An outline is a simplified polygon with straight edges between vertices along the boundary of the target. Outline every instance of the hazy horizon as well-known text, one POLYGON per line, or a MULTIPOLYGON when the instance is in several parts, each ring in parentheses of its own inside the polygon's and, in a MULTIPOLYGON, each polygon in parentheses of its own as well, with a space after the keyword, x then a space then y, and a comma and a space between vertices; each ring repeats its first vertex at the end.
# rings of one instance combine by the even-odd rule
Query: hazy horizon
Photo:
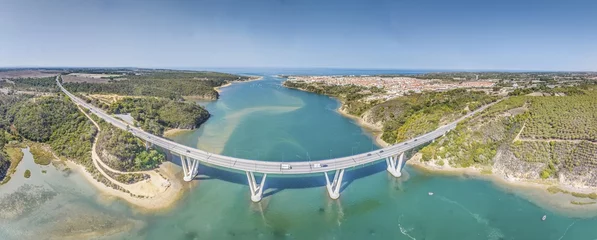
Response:
POLYGON ((437 0, 417 1, 396 0, 354 1, 333 0, 324 2, 309 0, 296 1, 266 0, 249 2, 237 0, 209 1, 86 1, 68 0, 55 2, 35 0, 5 0, 0 3, 0 32, 4 33, 0 41, 0 67, 102 67, 183 68, 209 69, 218 68, 312 68, 471 71, 597 71, 597 30, 597 17, 592 11, 597 8, 597 1, 583 0, 564 1, 552 0, 503 1, 493 2, 466 0, 444 1, 437 0))

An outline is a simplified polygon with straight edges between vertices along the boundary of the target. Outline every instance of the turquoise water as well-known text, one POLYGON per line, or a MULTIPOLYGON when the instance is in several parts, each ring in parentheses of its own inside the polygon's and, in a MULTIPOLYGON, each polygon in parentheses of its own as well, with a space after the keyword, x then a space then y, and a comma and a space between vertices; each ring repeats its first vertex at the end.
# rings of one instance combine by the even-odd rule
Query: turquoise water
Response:
MULTIPOLYGON (((149 225, 146 237, 154 240, 168 237, 186 239, 453 239, 597 239, 597 220, 593 218, 573 218, 541 208, 513 191, 495 186, 491 182, 460 177, 434 176, 407 169, 404 177, 396 179, 385 172, 383 163, 345 173, 347 182, 338 201, 330 200, 325 193, 323 175, 304 178, 268 178, 266 185, 273 194, 267 195, 261 203, 255 204, 250 202, 244 175, 233 176, 218 170, 205 170, 210 176, 226 180, 199 180, 198 185, 176 210, 156 219, 149 225), (539 219, 545 214, 549 215, 547 222, 539 219), (431 197, 427 192, 435 192, 431 197)), ((176 141, 229 155, 256 159, 292 161, 343 156, 376 148, 371 137, 351 121, 336 113, 337 101, 326 97, 280 87, 281 79, 266 75, 264 80, 248 83, 236 84, 224 89, 220 100, 205 105, 214 116, 199 130, 176 137, 176 141)))
MULTIPOLYGON (((22 217, 4 221, 0 213, 0 239, 25 239, 32 224, 40 233, 69 223, 64 219, 110 227, 134 223, 133 230, 107 239, 408 239, 555 239, 597 239, 597 211, 566 211, 552 207, 544 201, 530 200, 542 195, 545 200, 557 197, 527 190, 518 190, 500 186, 488 181, 459 177, 432 175, 406 167, 401 178, 397 179, 388 174, 383 163, 347 170, 340 200, 330 200, 324 187, 324 175, 316 175, 297 178, 268 175, 264 200, 259 203, 251 203, 245 174, 229 172, 204 165, 200 165, 200 175, 174 209, 161 213, 148 214, 138 212, 120 201, 99 201, 81 178, 73 174, 63 178, 60 172, 49 171, 47 175, 36 174, 31 177, 36 180, 13 179, 10 184, 19 185, 20 181, 32 183, 39 182, 57 193, 56 197, 22 217), (543 214, 548 216, 546 221, 540 221, 543 214), (39 221, 41 215, 45 221, 39 221), (54 180, 48 178, 55 175, 54 180)), ((249 74, 264 74, 264 80, 237 84, 223 89, 219 101, 203 103, 213 115, 200 129, 174 137, 176 141, 195 147, 228 155, 261 160, 296 161, 344 156, 377 148, 371 136, 354 123, 335 112, 338 102, 330 98, 281 87, 281 79, 273 77, 274 72, 241 72, 249 74)), ((24 168, 33 168, 31 157, 27 154, 24 168)), ((0 197, 7 195, 0 190, 0 197)))

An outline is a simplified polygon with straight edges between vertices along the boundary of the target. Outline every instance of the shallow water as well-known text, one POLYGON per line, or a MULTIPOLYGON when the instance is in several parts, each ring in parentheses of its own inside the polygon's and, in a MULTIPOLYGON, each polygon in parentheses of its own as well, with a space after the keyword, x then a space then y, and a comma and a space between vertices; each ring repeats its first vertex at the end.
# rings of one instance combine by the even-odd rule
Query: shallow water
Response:
MULTIPOLYGON (((48 187, 57 195, 17 220, 1 220, 0 239, 21 239, 26 226, 33 225, 36 232, 44 232, 60 225, 32 220, 38 217, 65 219, 64 209, 77 220, 96 215, 104 223, 117 220, 131 228, 122 234, 112 235, 109 239, 439 239, 597 239, 597 218, 592 217, 570 217, 566 212, 550 210, 526 199, 525 192, 499 187, 487 181, 458 177, 432 175, 406 168, 402 177, 397 179, 386 173, 384 162, 346 171, 344 188, 338 201, 330 200, 323 186, 325 181, 323 175, 306 176, 301 178, 268 176, 265 196, 262 202, 255 204, 250 201, 244 173, 229 172, 202 164, 197 182, 173 210, 157 214, 145 214, 137 212, 119 201, 109 202, 99 201, 93 189, 77 174, 65 175, 49 166, 47 175, 41 175, 27 153, 15 176, 22 176, 21 168, 32 168, 33 178, 43 176, 34 183, 44 186, 48 182, 61 187, 48 187), (70 208, 62 209, 56 207, 57 203, 70 208), (546 221, 540 221, 544 214, 548 216, 546 221)), ((221 100, 204 103, 213 116, 199 129, 176 136, 174 140, 188 145, 227 155, 270 161, 298 161, 343 156, 375 149, 372 138, 352 121, 335 112, 339 102, 326 97, 280 87, 281 80, 272 76, 275 72, 259 72, 265 75, 264 80, 237 84, 222 89, 221 100)), ((0 198, 7 195, 12 186, 0 186, 0 198)), ((14 179, 8 184, 20 184, 29 180, 14 179)), ((104 224, 100 232, 110 230, 112 226, 104 224)), ((597 213, 586 213, 585 216, 595 216, 597 213)))

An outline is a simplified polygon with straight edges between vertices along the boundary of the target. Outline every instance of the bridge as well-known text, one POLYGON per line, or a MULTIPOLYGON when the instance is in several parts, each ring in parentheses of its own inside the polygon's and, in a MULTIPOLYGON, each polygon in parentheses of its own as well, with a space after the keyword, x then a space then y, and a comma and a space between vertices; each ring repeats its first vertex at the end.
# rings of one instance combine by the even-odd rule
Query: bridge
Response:
POLYGON ((155 145, 169 151, 173 154, 180 156, 185 181, 192 181, 198 173, 199 163, 207 164, 229 169, 245 172, 247 177, 252 201, 259 202, 263 195, 263 187, 268 174, 292 175, 309 174, 323 174, 326 181, 326 188, 331 199, 338 199, 340 195, 340 190, 344 173, 346 169, 357 167, 382 160, 386 161, 388 172, 395 177, 400 177, 405 162, 404 157, 405 152, 415 148, 442 136, 456 127, 457 123, 472 115, 485 109, 494 103, 489 104, 469 113, 455 121, 440 127, 433 131, 419 136, 415 138, 380 149, 350 156, 314 161, 288 162, 274 162, 244 159, 216 154, 183 145, 175 142, 146 132, 141 129, 128 124, 79 98, 67 91, 60 82, 61 76, 57 76, 56 81, 58 86, 74 103, 89 110, 98 117, 118 128, 128 131, 145 142, 147 146, 155 145), (255 173, 263 174, 259 182, 255 177, 255 173), (334 172, 333 179, 327 174, 334 172))

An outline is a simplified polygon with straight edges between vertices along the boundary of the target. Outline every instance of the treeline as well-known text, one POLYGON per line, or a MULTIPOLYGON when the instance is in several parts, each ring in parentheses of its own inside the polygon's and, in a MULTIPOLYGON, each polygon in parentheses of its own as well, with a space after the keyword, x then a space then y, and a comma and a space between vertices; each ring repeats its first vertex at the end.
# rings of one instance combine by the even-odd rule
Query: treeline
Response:
POLYGON ((154 134, 161 135, 165 128, 172 128, 193 129, 197 127, 208 119, 210 115, 204 108, 195 103, 174 101, 173 100, 150 98, 125 98, 110 105, 107 112, 117 114, 130 113, 140 127, 149 132, 154 134))
POLYGON ((329 85, 322 83, 308 83, 301 81, 285 81, 283 85, 290 88, 294 88, 319 94, 335 97, 341 100, 346 111, 350 114, 359 116, 378 102, 372 102, 360 101, 364 98, 376 93, 384 93, 385 90, 375 87, 370 87, 370 88, 354 85, 329 85))
POLYGON ((214 87, 222 86, 229 81, 240 81, 247 80, 250 78, 230 74, 206 72, 190 72, 164 71, 162 72, 153 72, 141 75, 132 75, 126 76, 126 80, 112 80, 107 83, 89 83, 85 82, 69 83, 64 83, 65 88, 73 92, 84 92, 94 94, 113 94, 135 96, 148 96, 161 97, 170 99, 181 100, 183 96, 194 96, 206 99, 214 100, 218 98, 218 94, 214 87))
POLYGON ((57 92, 58 88, 55 81, 55 77, 48 77, 44 78, 20 78, 10 79, 10 83, 8 80, 0 80, 0 87, 5 87, 12 88, 16 90, 28 91, 45 92, 57 92))
POLYGON ((5 178, 9 169, 11 164, 4 150, 4 147, 7 142, 6 137, 5 139, 5 134, 4 130, 0 129, 0 182, 2 182, 5 178))
POLYGON ((142 142, 131 133, 114 127, 108 123, 102 122, 101 125, 101 130, 98 136, 97 151, 102 157, 103 162, 112 168, 122 171, 134 171, 154 169, 165 160, 165 155, 156 150, 152 149, 147 151, 142 142))
POLYGON ((14 128, 11 128, 12 124, 10 119, 7 114, 13 104, 29 99, 30 96, 26 95, 7 95, 0 93, 0 182, 6 179, 11 163, 4 148, 6 144, 13 140, 18 140, 18 136, 13 135, 8 133, 16 131, 14 128))
POLYGON ((568 96, 573 95, 585 95, 588 90, 594 86, 593 84, 582 84, 578 86, 566 86, 560 87, 550 88, 543 84, 536 87, 526 88, 518 88, 507 94, 510 96, 515 96, 526 95, 531 93, 538 92, 542 93, 545 95, 555 96, 558 95, 564 95, 568 96))

